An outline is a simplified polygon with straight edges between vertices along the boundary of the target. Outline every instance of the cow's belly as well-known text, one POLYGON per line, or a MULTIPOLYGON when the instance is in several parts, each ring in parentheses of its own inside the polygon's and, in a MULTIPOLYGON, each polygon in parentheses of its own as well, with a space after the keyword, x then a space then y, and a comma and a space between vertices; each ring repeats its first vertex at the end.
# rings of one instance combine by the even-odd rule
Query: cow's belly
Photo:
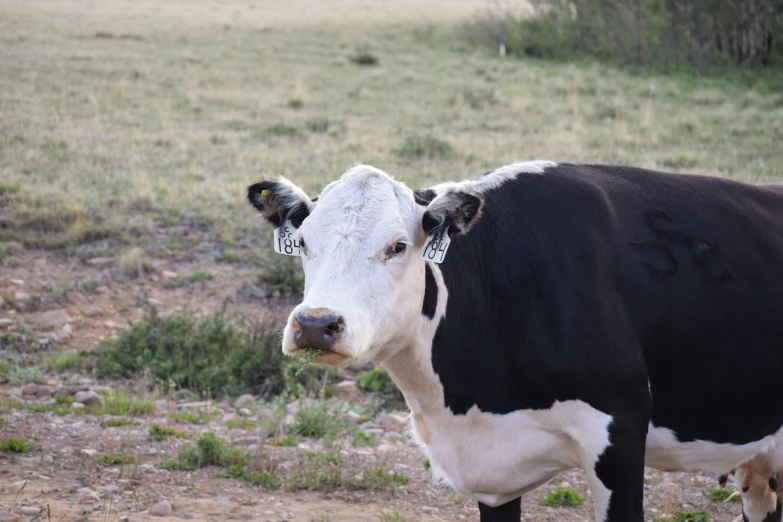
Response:
MULTIPOLYGON (((774 434, 750 443, 738 445, 699 440, 687 442, 678 441, 673 431, 664 427, 657 427, 650 423, 648 430, 645 461, 646 466, 666 471, 707 471, 719 473, 725 473, 736 468, 740 464, 760 454, 766 454, 777 470, 783 465, 783 427, 774 434)), ((732 422, 729 418, 725 422, 732 422)))
POLYGON ((609 443, 608 428, 612 418, 580 401, 556 403, 549 410, 522 410, 502 415, 483 413, 475 406, 464 415, 454 415, 447 409, 426 415, 414 413, 412 422, 414 434, 430 461, 434 477, 451 486, 456 492, 492 506, 504 503, 548 481, 561 471, 575 467, 592 466, 609 443))

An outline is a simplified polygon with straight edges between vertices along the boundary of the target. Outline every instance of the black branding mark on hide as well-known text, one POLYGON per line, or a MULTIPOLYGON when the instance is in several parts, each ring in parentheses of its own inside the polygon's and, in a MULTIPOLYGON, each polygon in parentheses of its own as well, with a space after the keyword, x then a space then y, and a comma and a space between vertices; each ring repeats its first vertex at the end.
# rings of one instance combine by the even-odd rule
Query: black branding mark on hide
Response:
POLYGON ((656 240, 648 242, 634 242, 630 245, 640 254, 641 260, 651 275, 663 277, 673 277, 678 271, 678 262, 672 248, 679 246, 686 249, 694 261, 707 275, 720 281, 729 280, 733 275, 728 269, 721 265, 720 249, 708 241, 688 233, 678 226, 670 216, 663 211, 652 209, 645 212, 645 221, 656 236, 656 240))
POLYGON ((429 264, 425 264, 425 289, 421 313, 430 319, 433 319, 436 311, 438 296, 438 289, 437 284, 429 264))

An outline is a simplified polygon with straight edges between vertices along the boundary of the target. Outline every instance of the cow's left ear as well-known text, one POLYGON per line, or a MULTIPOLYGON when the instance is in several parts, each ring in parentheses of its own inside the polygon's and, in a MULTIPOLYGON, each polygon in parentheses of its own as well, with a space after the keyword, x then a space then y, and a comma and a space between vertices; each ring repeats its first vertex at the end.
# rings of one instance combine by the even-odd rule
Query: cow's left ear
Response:
POLYGON ((267 220, 276 227, 280 227, 285 221, 290 220, 295 227, 299 228, 304 220, 308 217, 314 202, 308 197, 302 189, 284 177, 280 177, 273 180, 267 180, 248 186, 248 200, 263 216, 267 220))
POLYGON ((471 192, 450 190, 431 199, 422 217, 422 227, 426 235, 461 234, 467 234, 470 230, 480 219, 484 203, 483 198, 479 195, 471 192))

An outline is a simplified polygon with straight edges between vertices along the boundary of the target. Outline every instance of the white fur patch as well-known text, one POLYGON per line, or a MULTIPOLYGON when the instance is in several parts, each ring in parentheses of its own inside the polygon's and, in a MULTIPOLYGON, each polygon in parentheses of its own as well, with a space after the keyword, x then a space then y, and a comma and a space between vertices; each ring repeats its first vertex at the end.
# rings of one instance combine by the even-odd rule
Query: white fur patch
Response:
POLYGON ((447 192, 460 191, 465 191, 470 193, 479 194, 498 187, 522 174, 542 174, 549 168, 556 166, 557 163, 546 160, 533 160, 535 161, 516 162, 496 169, 490 172, 485 175, 475 179, 457 182, 444 182, 430 188, 439 195, 447 192))

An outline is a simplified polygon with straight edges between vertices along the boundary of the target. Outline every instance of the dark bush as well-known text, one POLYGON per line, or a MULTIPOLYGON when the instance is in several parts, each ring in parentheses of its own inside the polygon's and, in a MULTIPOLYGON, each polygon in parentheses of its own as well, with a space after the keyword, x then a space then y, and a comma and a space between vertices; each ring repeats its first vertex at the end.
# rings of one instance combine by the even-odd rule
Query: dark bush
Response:
POLYGON ((470 39, 498 48, 503 43, 507 52, 514 55, 550 58, 571 58, 590 57, 618 62, 626 65, 645 66, 675 70, 684 68, 702 70, 718 65, 729 65, 743 67, 760 67, 769 65, 783 50, 783 0, 532 0, 533 15, 524 14, 489 12, 469 25, 470 39))

